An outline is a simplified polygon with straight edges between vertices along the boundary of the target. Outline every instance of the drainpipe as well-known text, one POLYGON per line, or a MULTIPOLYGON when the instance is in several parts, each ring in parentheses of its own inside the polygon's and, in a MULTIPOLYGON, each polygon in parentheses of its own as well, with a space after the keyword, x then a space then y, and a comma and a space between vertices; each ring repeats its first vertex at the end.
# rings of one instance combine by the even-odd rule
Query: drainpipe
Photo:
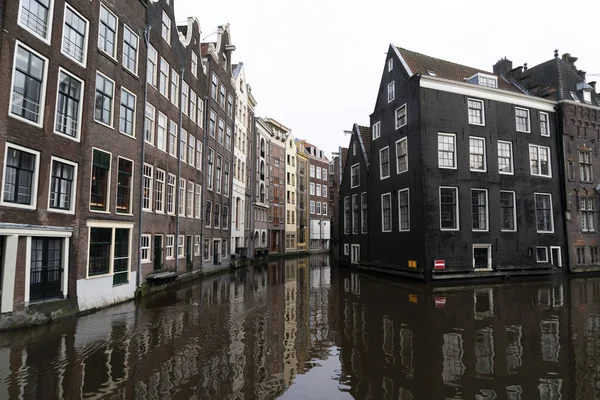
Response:
MULTIPOLYGON (((178 244, 180 229, 180 215, 179 211, 181 202, 182 201, 180 193, 181 167, 181 137, 182 133, 183 111, 182 112, 183 95, 182 84, 184 80, 185 67, 180 68, 180 79, 179 86, 180 90, 179 109, 179 117, 178 140, 176 144, 177 164, 177 183, 176 212, 176 238, 175 240, 177 245, 176 260, 176 272, 178 269, 179 263, 178 248, 178 244)), ((185 261, 185 237, 184 239, 184 263, 185 261)), ((183 195, 185 200, 186 191, 184 191, 183 195)), ((185 216, 185 206, 183 212, 185 216)), ((183 151, 187 151, 186 147, 183 151)))
MULTIPOLYGON (((139 247, 137 269, 136 284, 138 288, 142 286, 141 272, 142 274, 142 257, 141 259, 142 251, 142 243, 143 221, 143 178, 145 154, 145 131, 142 124, 142 135, 140 171, 140 182, 139 205, 139 220, 138 224, 139 230, 139 247)), ((150 32, 152 28, 150 24, 146 24, 144 34, 146 50, 149 48, 150 32)), ((144 80, 144 121, 145 119, 145 108, 147 103, 148 89, 148 84, 144 80)), ((146 72, 148 68, 148 57, 146 57, 146 72)))
MULTIPOLYGON (((208 107, 209 103, 209 99, 207 95, 205 95, 203 100, 204 104, 203 111, 203 142, 202 149, 203 147, 202 173, 203 181, 202 179, 201 202, 201 220, 200 218, 201 226, 201 246, 202 254, 201 271, 203 270, 204 256, 204 234, 206 226, 205 219, 205 194, 207 182, 206 181, 206 171, 207 166, 208 150, 206 146, 207 142, 208 116, 209 112, 208 107)), ((207 75, 207 77, 211 75, 207 75)))

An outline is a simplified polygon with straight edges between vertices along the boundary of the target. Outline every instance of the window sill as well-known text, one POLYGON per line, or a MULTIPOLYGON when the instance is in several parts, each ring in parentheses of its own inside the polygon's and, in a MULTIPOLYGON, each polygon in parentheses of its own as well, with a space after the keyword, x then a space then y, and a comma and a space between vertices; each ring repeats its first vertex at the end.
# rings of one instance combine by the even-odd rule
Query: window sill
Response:
POLYGON ((47 211, 53 213, 70 215, 74 215, 75 214, 75 210, 66 210, 56 209, 48 207, 47 211))
MULTIPOLYGON (((99 48, 98 47, 98 52, 103 55, 110 61, 116 65, 118 65, 118 60, 113 56, 103 50, 99 48)), ((115 47, 116 49, 116 46, 115 47)))
POLYGON ((53 133, 57 135, 59 137, 61 137, 75 142, 80 143, 80 132, 77 133, 77 136, 71 136, 65 133, 54 130, 53 133))
POLYGON ((23 209, 30 210, 35 210, 37 209, 37 205, 36 204, 30 205, 21 204, 8 202, 2 201, 0 204, 2 206, 13 208, 23 209))

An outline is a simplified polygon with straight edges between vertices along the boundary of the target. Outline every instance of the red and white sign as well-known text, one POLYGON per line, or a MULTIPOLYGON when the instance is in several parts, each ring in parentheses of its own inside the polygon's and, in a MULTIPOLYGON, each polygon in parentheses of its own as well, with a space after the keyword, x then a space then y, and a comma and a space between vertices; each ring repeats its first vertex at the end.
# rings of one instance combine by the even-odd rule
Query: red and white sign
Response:
POLYGON ((444 308, 446 304, 446 297, 437 297, 433 300, 435 300, 435 307, 438 308, 444 308))
POLYGON ((440 270, 445 269, 445 260, 435 260, 434 265, 434 269, 436 270, 440 270))

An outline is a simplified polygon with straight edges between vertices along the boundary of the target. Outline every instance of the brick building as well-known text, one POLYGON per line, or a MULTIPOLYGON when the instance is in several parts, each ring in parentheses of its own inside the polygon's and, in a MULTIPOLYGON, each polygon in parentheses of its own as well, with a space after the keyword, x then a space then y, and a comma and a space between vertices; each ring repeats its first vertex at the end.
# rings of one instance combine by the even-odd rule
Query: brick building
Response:
POLYGON ((268 232, 269 226, 268 221, 271 219, 270 202, 271 189, 270 191, 271 181, 270 176, 272 172, 270 151, 271 153, 271 132, 270 128, 262 118, 255 118, 255 154, 254 158, 255 170, 254 178, 255 188, 255 198, 253 204, 253 219, 254 223, 253 230, 253 237, 254 255, 260 256, 268 254, 268 232))
POLYGON ((339 257, 339 239, 340 235, 339 228, 339 199, 343 168, 348 152, 348 148, 343 147, 339 147, 338 152, 332 154, 332 159, 329 164, 329 205, 331 225, 331 251, 336 258, 339 257))
POLYGON ((286 218, 285 214, 286 208, 286 170, 285 166, 286 160, 286 136, 290 130, 272 118, 260 119, 268 128, 271 137, 269 151, 269 159, 268 163, 269 169, 268 185, 269 193, 269 216, 268 220, 269 238, 269 254, 283 254, 285 251, 285 228, 286 218))
POLYGON ((329 182, 328 177, 329 161, 324 155, 323 151, 308 142, 304 142, 304 146, 308 155, 309 163, 309 252, 328 252, 331 235, 331 223, 328 210, 328 188, 329 182))
POLYGON ((297 175, 297 194, 296 198, 297 204, 297 248, 298 252, 307 252, 308 250, 308 198, 308 187, 309 159, 303 142, 299 140, 295 140, 297 151, 296 155, 297 159, 297 165, 296 169, 297 175))

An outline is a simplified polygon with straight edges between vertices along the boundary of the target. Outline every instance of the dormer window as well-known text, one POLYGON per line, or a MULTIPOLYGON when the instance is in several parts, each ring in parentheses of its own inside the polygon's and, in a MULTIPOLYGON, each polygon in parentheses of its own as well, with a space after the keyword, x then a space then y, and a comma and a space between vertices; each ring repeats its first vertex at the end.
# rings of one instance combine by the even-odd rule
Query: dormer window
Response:
POLYGON ((480 73, 478 73, 467 79, 467 82, 470 83, 493 88, 497 88, 498 86, 497 78, 496 76, 480 73))
POLYGON ((591 91, 587 90, 584 90, 583 93, 583 97, 585 102, 590 103, 591 103, 591 91))
POLYGON ((573 100, 577 102, 581 102, 580 101, 575 92, 571 91, 570 94, 573 100))

